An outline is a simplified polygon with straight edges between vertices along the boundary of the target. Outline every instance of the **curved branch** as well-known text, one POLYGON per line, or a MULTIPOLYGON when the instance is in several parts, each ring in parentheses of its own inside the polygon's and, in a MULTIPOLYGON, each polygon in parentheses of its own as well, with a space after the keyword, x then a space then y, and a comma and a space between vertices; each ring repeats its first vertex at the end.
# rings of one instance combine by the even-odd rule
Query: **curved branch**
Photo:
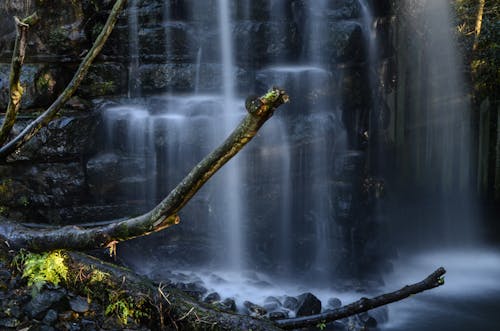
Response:
POLYGON ((70 82, 65 89, 48 109, 26 127, 26 128, 7 144, 0 148, 0 159, 4 159, 9 155, 22 146, 28 141, 42 128, 55 118, 61 108, 71 97, 74 94, 87 73, 92 63, 102 49, 106 41, 110 35, 118 18, 118 16, 127 0, 117 0, 114 5, 101 32, 95 41, 92 47, 83 60, 70 82))
POLYGON ((29 28, 38 22, 39 18, 36 12, 20 21, 17 17, 13 17, 16 23, 16 39, 12 57, 10 77, 9 78, 9 103, 0 130, 0 147, 6 141, 14 125, 20 107, 22 95, 24 91, 20 83, 21 69, 24 61, 27 43, 27 34, 29 28))
POLYGON ((294 329, 317 325, 319 323, 327 323, 367 311, 391 303, 402 300, 412 295, 440 286, 444 284, 444 279, 442 276, 447 272, 444 268, 440 267, 421 282, 406 286, 397 291, 384 294, 371 299, 363 298, 355 302, 331 311, 316 315, 275 321, 276 325, 283 329, 294 329))
POLYGON ((90 249, 102 247, 139 236, 145 235, 162 230, 180 222, 177 214, 193 196, 211 177, 217 171, 246 145, 257 133, 262 126, 272 115, 279 106, 289 101, 288 95, 281 89, 273 87, 266 95, 246 102, 248 114, 221 145, 210 153, 192 169, 190 173, 169 193, 167 197, 148 213, 131 219, 117 221, 112 223, 106 222, 107 225, 87 228, 72 226, 43 230, 30 228, 4 219, 0 221, 0 238, 8 242, 12 248, 25 248, 31 250, 49 250, 59 248, 82 249, 90 249))

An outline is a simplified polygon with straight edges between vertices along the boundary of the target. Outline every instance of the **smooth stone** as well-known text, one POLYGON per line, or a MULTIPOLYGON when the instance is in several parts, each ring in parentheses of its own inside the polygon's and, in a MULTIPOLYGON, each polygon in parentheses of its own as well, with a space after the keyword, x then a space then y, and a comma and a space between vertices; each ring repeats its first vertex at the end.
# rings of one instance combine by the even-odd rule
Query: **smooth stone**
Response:
POLYGON ((69 303, 72 310, 78 313, 84 313, 88 311, 89 309, 89 305, 86 299, 80 296, 70 300, 69 303))
POLYGON ((298 298, 298 307, 296 313, 297 317, 315 315, 315 314, 319 314, 321 311, 321 301, 311 293, 303 293, 305 294, 301 294, 298 298))

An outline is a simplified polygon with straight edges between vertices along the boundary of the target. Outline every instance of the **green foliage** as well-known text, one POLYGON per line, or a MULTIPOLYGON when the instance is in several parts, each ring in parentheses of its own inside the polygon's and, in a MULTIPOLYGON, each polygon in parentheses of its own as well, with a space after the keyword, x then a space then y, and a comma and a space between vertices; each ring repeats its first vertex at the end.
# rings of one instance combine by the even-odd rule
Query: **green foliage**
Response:
POLYGON ((479 0, 455 0, 455 7, 457 18, 457 29, 460 45, 463 51, 472 75, 475 95, 479 101, 483 100, 487 97, 498 100, 499 96, 498 91, 498 86, 500 86, 500 4, 495 1, 486 1, 482 18, 482 23, 478 41, 477 49, 473 52, 473 47, 475 36, 475 28, 477 17, 479 0))
POLYGON ((32 286, 33 290, 32 294, 35 295, 45 284, 49 283, 58 286, 63 281, 67 281, 68 269, 65 263, 65 259, 62 251, 55 251, 41 254, 29 253, 19 253, 19 258, 15 262, 17 266, 22 265, 23 272, 22 277, 28 279, 28 286, 32 286))
POLYGON ((133 298, 129 296, 123 291, 110 291, 109 294, 109 303, 105 310, 105 315, 112 315, 116 316, 119 321, 125 325, 129 322, 129 318, 137 321, 141 319, 149 317, 148 313, 142 310, 142 306, 144 305, 145 301, 140 299, 137 301, 133 298))
POLYGON ((326 321, 322 321, 320 322, 315 326, 320 330, 324 330, 326 327, 326 321))
POLYGON ((91 272, 90 277, 90 283, 98 283, 103 282, 108 279, 109 275, 108 273, 100 271, 101 270, 95 269, 91 272))

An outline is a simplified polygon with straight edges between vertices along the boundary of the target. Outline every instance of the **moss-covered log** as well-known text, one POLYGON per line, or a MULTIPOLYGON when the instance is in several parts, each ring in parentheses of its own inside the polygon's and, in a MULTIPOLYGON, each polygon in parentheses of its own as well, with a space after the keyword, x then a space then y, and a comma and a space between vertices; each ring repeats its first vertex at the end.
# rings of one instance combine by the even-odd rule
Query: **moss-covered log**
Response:
MULTIPOLYGON (((11 154, 31 139, 40 129, 44 127, 54 119, 64 105, 74 94, 87 73, 91 65, 102 49, 106 41, 112 32, 119 15, 127 0, 116 0, 114 5, 101 32, 95 41, 92 47, 88 52, 78 68, 72 79, 65 89, 48 109, 44 111, 41 115, 29 124, 25 129, 9 142, 0 148, 0 160, 4 160, 11 154)), ((19 103, 21 95, 19 95, 19 103)))
POLYGON ((90 227, 78 226, 69 226, 52 229, 35 229, 4 219, 0 219, 0 238, 8 242, 11 247, 40 251, 62 248, 79 249, 90 249, 108 246, 112 249, 118 242, 155 232, 160 231, 180 221, 177 214, 201 187, 227 162, 243 148, 257 133, 260 128, 273 114, 278 107, 287 102, 289 98, 285 91, 279 88, 273 87, 269 92, 262 96, 246 102, 248 114, 221 145, 210 153, 192 169, 190 173, 170 192, 166 198, 150 211, 140 216, 124 220, 107 222, 101 225, 94 225, 90 227))
POLYGON ((29 28, 35 24, 36 24, 39 18, 36 12, 35 13, 21 20, 17 17, 13 17, 16 23, 16 37, 11 64, 11 70, 9 80, 9 101, 0 132, 0 146, 4 144, 8 137, 15 123, 20 107, 23 89, 20 82, 21 70, 25 59, 27 42, 27 36, 29 28))

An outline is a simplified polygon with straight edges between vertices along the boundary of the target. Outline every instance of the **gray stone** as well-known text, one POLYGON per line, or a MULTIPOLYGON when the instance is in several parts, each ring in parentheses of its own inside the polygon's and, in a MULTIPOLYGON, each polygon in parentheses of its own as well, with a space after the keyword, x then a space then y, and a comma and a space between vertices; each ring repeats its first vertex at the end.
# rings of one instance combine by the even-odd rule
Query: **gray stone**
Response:
POLYGON ((282 304, 279 299, 275 298, 277 297, 269 296, 271 297, 267 297, 264 301, 264 303, 263 307, 269 312, 270 311, 275 311, 282 307, 282 304))
POLYGON ((88 311, 89 309, 89 305, 86 298, 79 296, 77 296, 69 301, 70 308, 74 311, 78 313, 84 313, 88 311))
POLYGON ((177 282, 176 287, 184 292, 189 295, 198 300, 202 298, 204 294, 206 294, 208 290, 200 283, 198 282, 192 282, 190 283, 178 283, 177 282))
POLYGON ((288 318, 288 312, 282 311, 276 311, 269 313, 269 315, 268 316, 270 320, 277 320, 284 319, 288 318))
POLYGON ((297 298, 288 296, 284 299, 283 303, 283 307, 293 311, 297 310, 298 302, 297 298))
POLYGON ((57 321, 58 317, 58 316, 57 312, 53 309, 49 309, 45 315, 42 322, 47 325, 52 325, 57 321))
POLYGON ((327 307, 330 308, 334 309, 338 308, 342 306, 341 300, 338 298, 330 298, 327 303, 327 307))
POLYGON ((232 312, 236 312, 237 310, 235 300, 231 298, 227 298, 220 302, 216 303, 216 306, 223 310, 229 311, 232 312))
POLYGON ((20 321, 18 319, 14 318, 3 318, 5 319, 0 319, 0 326, 8 328, 15 328, 20 325, 20 321))
POLYGON ((255 317, 259 317, 263 316, 267 314, 267 310, 263 307, 255 304, 249 301, 245 301, 243 305, 247 308, 250 315, 255 317))
POLYGON ((217 302, 221 300, 221 299, 220 295, 216 292, 212 292, 205 297, 203 301, 207 303, 214 304, 212 303, 217 302))
MULTIPOLYGON (((41 161, 45 162, 53 160, 58 161, 62 159, 66 161, 73 159, 79 159, 85 154, 90 153, 97 147, 95 141, 95 130, 97 126, 97 119, 95 114, 91 113, 72 113, 54 120, 45 128, 41 129, 20 151, 9 156, 9 161, 41 161)), ((24 118, 17 122, 13 129, 13 134, 17 134, 26 127, 31 118, 24 118)))
POLYGON ((311 293, 305 293, 298 296, 298 304, 296 312, 297 317, 314 315, 315 314, 319 314, 321 311, 321 301, 311 293))
POLYGON ((65 293, 61 290, 44 290, 36 295, 25 307, 24 309, 27 315, 32 318, 42 318, 45 312, 51 308, 56 306, 62 302, 65 297, 65 293))

